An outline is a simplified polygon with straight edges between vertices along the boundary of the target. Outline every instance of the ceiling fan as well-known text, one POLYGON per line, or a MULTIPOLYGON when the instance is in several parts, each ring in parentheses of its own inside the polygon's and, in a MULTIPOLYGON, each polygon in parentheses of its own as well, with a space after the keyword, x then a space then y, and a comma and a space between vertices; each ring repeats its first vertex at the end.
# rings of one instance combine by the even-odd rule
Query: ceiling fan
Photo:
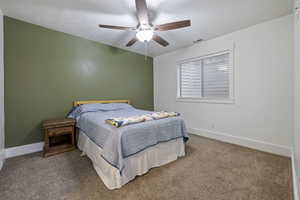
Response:
POLYGON ((169 45, 170 44, 156 33, 158 31, 165 31, 177 29, 191 26, 191 20, 186 20, 169 23, 158 25, 152 25, 152 24, 149 20, 148 10, 147 7, 146 0, 135 0, 137 15, 138 20, 139 22, 137 26, 135 27, 114 26, 110 25, 104 25, 100 24, 99 27, 104 28, 122 30, 131 30, 136 31, 136 36, 127 43, 126 46, 129 47, 131 46, 138 41, 144 42, 148 42, 151 40, 153 40, 159 44, 165 47, 169 45))

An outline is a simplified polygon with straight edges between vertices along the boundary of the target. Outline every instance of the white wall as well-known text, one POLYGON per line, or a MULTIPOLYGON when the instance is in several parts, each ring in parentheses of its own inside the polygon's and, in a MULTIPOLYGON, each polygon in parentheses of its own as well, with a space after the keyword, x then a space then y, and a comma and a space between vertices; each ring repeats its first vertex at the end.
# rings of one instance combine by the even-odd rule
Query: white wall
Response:
POLYGON ((206 132, 206 136, 220 133, 226 136, 231 135, 231 139, 237 140, 234 143, 243 143, 243 139, 251 139, 247 141, 253 144, 249 146, 254 148, 257 142, 261 142, 269 147, 265 150, 273 152, 272 148, 281 148, 279 154, 288 154, 293 142, 293 87, 294 60, 293 33, 293 16, 291 15, 270 21, 211 40, 196 44, 190 47, 159 56, 154 58, 154 87, 155 109, 177 111, 182 114, 190 131, 197 132, 206 132), (217 104, 176 102, 176 61, 204 55, 213 52, 232 48, 235 44, 235 54, 234 58, 235 68, 235 104, 217 104))
MULTIPOLYGON (((295 12, 295 128, 294 149, 294 154, 296 169, 296 175, 300 178, 300 9, 297 9, 299 10, 295 12)), ((298 190, 300 193, 300 185, 298 184, 298 190)), ((298 5, 300 8, 300 1, 298 1, 298 5)), ((299 178, 298 179, 298 183, 299 183, 299 178)))
POLYGON ((0 168, 1 170, 4 159, 4 118, 4 70, 3 51, 3 15, 0 9, 0 168))

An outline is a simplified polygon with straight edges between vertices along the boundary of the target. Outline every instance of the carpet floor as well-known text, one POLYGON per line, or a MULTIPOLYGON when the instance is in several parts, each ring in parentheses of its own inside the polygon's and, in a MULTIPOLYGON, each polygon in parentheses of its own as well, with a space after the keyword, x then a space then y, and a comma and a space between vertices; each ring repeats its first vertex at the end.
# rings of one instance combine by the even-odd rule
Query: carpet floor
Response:
POLYGON ((108 190, 104 185, 93 168, 91 161, 86 157, 81 157, 78 150, 46 158, 41 158, 41 152, 13 158, 6 160, 3 168, 0 172, 0 200, 33 200, 37 199, 48 200, 58 200, 62 199, 75 200, 149 200, 162 200, 166 199, 175 200, 292 200, 291 159, 238 146, 220 142, 192 135, 186 147, 186 156, 164 166, 152 169, 146 174, 137 178, 118 190, 108 190))

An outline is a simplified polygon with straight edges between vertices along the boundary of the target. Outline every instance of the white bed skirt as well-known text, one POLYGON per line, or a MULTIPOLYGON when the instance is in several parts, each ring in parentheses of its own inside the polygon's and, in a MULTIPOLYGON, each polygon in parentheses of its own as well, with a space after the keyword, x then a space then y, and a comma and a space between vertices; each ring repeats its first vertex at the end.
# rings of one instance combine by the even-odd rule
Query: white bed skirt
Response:
POLYGON ((87 137, 84 133, 80 131, 78 138, 78 148, 90 158, 97 173, 100 177, 108 189, 115 189, 120 188, 127 183, 132 180, 138 175, 144 174, 152 168, 164 165, 173 161, 177 160, 177 158, 185 155, 185 146, 182 138, 172 140, 168 142, 158 144, 134 155, 127 158, 124 160, 125 167, 122 172, 122 177, 120 174, 118 169, 114 167, 109 164, 101 157, 102 149, 87 137))

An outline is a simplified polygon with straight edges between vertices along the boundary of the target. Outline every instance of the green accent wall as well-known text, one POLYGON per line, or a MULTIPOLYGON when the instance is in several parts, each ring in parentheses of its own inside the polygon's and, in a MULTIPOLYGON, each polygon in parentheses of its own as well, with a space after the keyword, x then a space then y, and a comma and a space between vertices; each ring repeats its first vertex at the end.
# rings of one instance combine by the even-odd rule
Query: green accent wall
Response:
POLYGON ((145 56, 102 44, 48 29, 11 18, 5 16, 4 21, 4 52, 5 74, 5 146, 10 147, 29 144, 42 141, 41 121, 46 119, 61 118, 65 116, 72 107, 72 102, 76 100, 111 99, 129 99, 135 107, 145 109, 153 109, 153 59, 145 56))

